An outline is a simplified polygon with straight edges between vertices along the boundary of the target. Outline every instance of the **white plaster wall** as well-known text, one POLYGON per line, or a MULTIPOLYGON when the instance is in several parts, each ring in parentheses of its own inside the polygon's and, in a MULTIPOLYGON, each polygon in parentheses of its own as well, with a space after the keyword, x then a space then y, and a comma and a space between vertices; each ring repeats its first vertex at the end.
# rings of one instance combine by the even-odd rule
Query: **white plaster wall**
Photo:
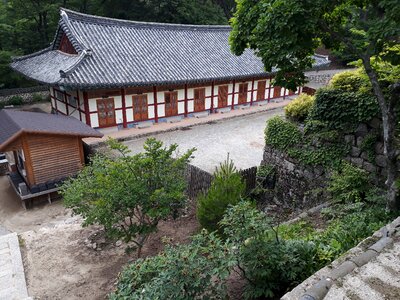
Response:
POLYGON ((111 98, 114 98, 114 107, 117 108, 122 108, 122 97, 120 96, 114 96, 111 98))
POLYGON ((212 88, 211 86, 207 86, 205 89, 205 95, 206 97, 211 96, 211 92, 212 88))
POLYGON ((126 107, 132 107, 133 103, 133 95, 125 95, 125 103, 126 107))
POLYGON ((71 116, 79 120, 80 118, 80 112, 77 110, 76 110, 72 112, 71 116))
POLYGON ((205 101, 205 109, 210 109, 211 107, 211 98, 206 98, 205 101))
POLYGON ((164 92, 157 92, 157 102, 159 103, 163 103, 164 101, 164 92))
POLYGON ((116 122, 118 124, 124 123, 123 122, 123 117, 122 110, 115 110, 116 122))
POLYGON ((194 111, 194 100, 190 100, 189 102, 188 100, 188 111, 189 113, 194 111))
POLYGON ((213 107, 216 108, 218 107, 218 96, 214 96, 213 103, 213 107))
POLYGON ((165 105, 163 104, 159 104, 158 107, 158 117, 164 117, 165 115, 165 105))
POLYGON ((190 99, 194 98, 194 88, 188 88, 188 98, 190 99))
POLYGON ((99 127, 98 114, 96 113, 92 113, 90 114, 91 126, 95 128, 95 127, 99 127))
POLYGON ((184 102, 178 102, 178 114, 180 114, 184 113, 184 108, 185 110, 184 106, 184 102))
POLYGON ((254 89, 257 89, 258 87, 258 81, 254 81, 254 89))
POLYGON ((147 98, 148 104, 154 104, 154 93, 147 93, 147 98))
POLYGON ((232 95, 228 95, 227 99, 227 103, 228 107, 230 105, 232 105, 232 95))
POLYGON ((90 112, 95 111, 97 111, 97 104, 96 99, 92 98, 88 100, 89 104, 89 110, 90 112))
POLYGON ((274 90, 273 86, 270 90, 270 98, 273 98, 274 90))
POLYGON ((59 101, 57 101, 57 109, 61 112, 65 114, 66 114, 66 107, 65 103, 63 103, 59 101))
POLYGON ((80 112, 81 118, 81 123, 82 121, 85 125, 86 123, 86 117, 84 113, 80 112))
POLYGON ((153 118, 155 117, 154 106, 149 106, 148 109, 148 118, 153 118))
POLYGON ((184 100, 185 98, 184 93, 184 89, 177 90, 178 92, 178 100, 184 100))
POLYGON ((132 108, 128 108, 127 110, 126 108, 126 114, 127 122, 131 122, 134 121, 133 110, 132 108))
MULTIPOLYGON (((232 93, 233 91, 233 84, 228 84, 228 93, 232 93)), ((238 89, 234 90, 237 91, 237 90, 238 89)))

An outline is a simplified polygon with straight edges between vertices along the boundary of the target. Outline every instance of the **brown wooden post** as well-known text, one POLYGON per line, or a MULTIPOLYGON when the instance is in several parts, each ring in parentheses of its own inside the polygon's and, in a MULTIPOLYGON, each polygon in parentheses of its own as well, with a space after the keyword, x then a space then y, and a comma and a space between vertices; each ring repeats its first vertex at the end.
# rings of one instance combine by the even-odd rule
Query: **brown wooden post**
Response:
POLYGON ((126 107, 125 90, 124 88, 121 88, 121 92, 122 106, 123 125, 123 128, 127 128, 127 124, 126 107))
POLYGON ((253 101, 254 87, 254 81, 255 81, 253 76, 252 81, 251 94, 251 98, 250 105, 252 106, 253 105, 253 101))
POLYGON ((155 118, 155 122, 158 123, 158 111, 157 94, 157 87, 155 86, 153 86, 154 102, 154 108, 155 118))
POLYGON ((188 88, 186 83, 184 86, 184 116, 187 117, 188 113, 188 88))
POLYGON ((210 113, 213 113, 214 107, 214 81, 212 81, 212 85, 211 96, 210 113))
POLYGON ((267 98, 269 103, 270 101, 271 87, 271 83, 272 77, 270 77, 269 80, 268 97, 267 98))
POLYGON ((80 159, 82 167, 83 165, 84 167, 85 161, 83 147, 83 142, 81 138, 79 137, 75 138, 77 139, 77 144, 79 151, 80 159))
POLYGON ((89 126, 91 126, 90 113, 88 97, 88 95, 86 91, 83 91, 84 103, 85 114, 86 124, 89 126))
POLYGON ((79 113, 79 118, 81 122, 82 120, 81 112, 80 103, 79 90, 76 90, 77 96, 77 106, 76 108, 79 113))
POLYGON ((25 160, 25 169, 27 177, 27 179, 29 187, 30 187, 35 184, 35 178, 32 163, 31 156, 28 143, 26 139, 26 134, 23 134, 21 138, 22 148, 24 154, 25 160))
POLYGON ((235 92, 235 80, 233 80, 233 85, 232 98, 231 109, 234 110, 234 106, 235 92))

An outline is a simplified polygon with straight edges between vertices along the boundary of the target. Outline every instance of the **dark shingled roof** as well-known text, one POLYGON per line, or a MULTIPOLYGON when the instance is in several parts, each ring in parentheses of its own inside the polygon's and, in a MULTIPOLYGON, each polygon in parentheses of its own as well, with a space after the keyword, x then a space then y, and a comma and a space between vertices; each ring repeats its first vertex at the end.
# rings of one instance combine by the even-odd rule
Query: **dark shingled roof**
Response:
MULTIPOLYGON (((71 88, 82 88, 86 89, 104 87, 104 88, 167 84, 191 83, 249 77, 267 74, 260 58, 255 55, 253 51, 248 49, 239 57, 231 53, 228 41, 228 37, 231 30, 230 26, 187 25, 152 23, 147 23, 113 19, 88 15, 61 8, 61 17, 58 30, 52 46, 39 52, 27 56, 16 58, 10 66, 17 71, 36 81, 52 85, 56 84, 71 88), (79 55, 66 54, 57 50, 64 32, 79 55)), ((326 65, 329 61, 326 56, 314 55, 315 67, 326 65)))
POLYGON ((71 135, 85 137, 102 137, 103 134, 72 117, 50 114, 2 109, 4 110, 0 110, 0 149, 7 143, 11 142, 15 137, 24 132, 35 133, 40 133, 62 135, 71 135))

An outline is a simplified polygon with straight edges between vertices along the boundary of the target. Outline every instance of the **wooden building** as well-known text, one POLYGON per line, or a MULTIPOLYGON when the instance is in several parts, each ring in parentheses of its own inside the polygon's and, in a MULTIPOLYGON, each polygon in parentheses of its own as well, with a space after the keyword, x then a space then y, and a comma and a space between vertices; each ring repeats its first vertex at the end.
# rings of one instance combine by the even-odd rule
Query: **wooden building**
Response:
POLYGON ((0 110, 0 152, 12 152, 14 163, 13 172, 10 173, 10 181, 23 202, 44 195, 50 199, 50 194, 57 191, 57 184, 81 170, 84 164, 84 155, 82 138, 89 137, 102 137, 102 134, 72 117, 41 113, 7 110, 0 110))
MULTIPOLYGON (((236 56, 231 53, 228 38, 231 28, 226 26, 190 25, 147 23, 113 19, 88 15, 61 8, 61 17, 54 41, 50 47, 36 53, 14 59, 11 65, 15 70, 34 80, 50 86, 53 110, 60 114, 72 116, 94 128, 117 127, 124 128, 136 126, 141 122, 161 122, 171 118, 180 118, 232 109, 244 105, 248 106, 258 102, 300 93, 301 89, 290 91, 270 84, 274 74, 265 72, 261 59, 250 50, 246 50, 241 56, 236 56)), ((330 62, 326 56, 315 55, 315 68, 326 65, 330 62)))

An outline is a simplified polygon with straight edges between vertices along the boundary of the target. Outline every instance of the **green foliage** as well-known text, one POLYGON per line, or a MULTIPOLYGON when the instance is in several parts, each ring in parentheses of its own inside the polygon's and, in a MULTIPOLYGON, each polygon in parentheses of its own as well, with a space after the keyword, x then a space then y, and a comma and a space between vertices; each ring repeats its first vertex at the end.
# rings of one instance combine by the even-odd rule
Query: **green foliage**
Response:
POLYGON ((226 161, 220 164, 219 168, 216 169, 210 188, 206 194, 200 196, 198 200, 197 213, 197 217, 201 226, 211 232, 219 229, 218 223, 222 218, 228 206, 237 204, 245 192, 245 184, 241 176, 237 171, 232 161, 228 157, 226 161))
POLYGON ((335 74, 330 81, 329 84, 333 89, 339 89, 350 92, 357 92, 367 87, 371 90, 371 85, 367 76, 360 67, 354 70, 346 71, 335 74))
POLYGON ((300 96, 290 102, 285 108, 285 114, 287 118, 293 121, 302 122, 306 119, 313 105, 315 100, 314 96, 312 96, 305 94, 301 94, 300 96))
POLYGON ((32 96, 32 102, 40 102, 44 101, 44 97, 43 99, 42 95, 35 93, 33 93, 32 96))
POLYGON ((265 131, 265 138, 266 144, 271 146, 280 150, 285 150, 291 147, 300 143, 302 138, 302 135, 299 129, 293 124, 289 122, 284 120, 280 117, 276 116, 267 121, 267 125, 265 131))
POLYGON ((19 106, 23 104, 23 98, 20 96, 13 96, 7 101, 7 105, 10 105, 19 106))
POLYGON ((364 138, 361 144, 361 145, 360 149, 365 152, 366 152, 368 156, 368 160, 373 163, 374 163, 376 155, 375 150, 375 144, 377 143, 378 139, 378 135, 375 133, 370 132, 367 136, 364 137, 364 138))
POLYGON ((82 170, 76 178, 66 181, 61 187, 61 193, 64 198, 64 205, 72 209, 73 213, 81 215, 84 219, 83 226, 98 224, 104 226, 109 238, 122 239, 126 242, 133 242, 137 247, 139 257, 141 249, 149 234, 157 230, 158 222, 172 216, 176 216, 178 209, 184 206, 186 199, 185 193, 186 183, 184 171, 194 149, 188 151, 178 158, 173 155, 178 146, 174 144, 167 148, 163 148, 163 143, 153 138, 148 138, 144 145, 144 152, 131 156, 127 147, 113 140, 108 141, 109 148, 114 151, 114 154, 96 154, 92 159, 91 163, 82 170))
POLYGON ((229 276, 231 268, 234 262, 230 244, 227 242, 222 242, 214 233, 208 234, 204 231, 200 234, 195 236, 190 244, 173 247, 168 246, 165 251, 156 256, 138 260, 126 267, 119 276, 116 291, 109 296, 109 300, 126 299, 183 299, 226 299, 226 285, 224 280, 229 276))
POLYGON ((225 235, 237 245, 237 252, 236 257, 239 268, 242 272, 243 277, 248 281, 244 295, 245 299, 254 299, 262 296, 267 297, 281 296, 287 289, 294 286, 302 281, 315 271, 314 257, 316 254, 316 248, 314 244, 310 242, 299 240, 286 241, 278 238, 272 229, 269 219, 261 212, 256 209, 251 202, 243 201, 237 205, 228 209, 226 214, 221 222, 225 235))
POLYGON ((369 180, 367 172, 348 163, 343 163, 341 170, 335 170, 332 174, 331 179, 329 182, 328 190, 331 194, 334 202, 347 203, 352 203, 357 202, 364 201, 366 197, 366 194, 370 188, 369 180))
POLYGON ((322 122, 326 125, 328 129, 335 129, 344 130, 362 122, 368 122, 379 113, 379 106, 374 96, 368 93, 359 93, 347 91, 343 89, 324 88, 318 90, 315 97, 315 104, 312 109, 309 116, 310 120, 322 122))

